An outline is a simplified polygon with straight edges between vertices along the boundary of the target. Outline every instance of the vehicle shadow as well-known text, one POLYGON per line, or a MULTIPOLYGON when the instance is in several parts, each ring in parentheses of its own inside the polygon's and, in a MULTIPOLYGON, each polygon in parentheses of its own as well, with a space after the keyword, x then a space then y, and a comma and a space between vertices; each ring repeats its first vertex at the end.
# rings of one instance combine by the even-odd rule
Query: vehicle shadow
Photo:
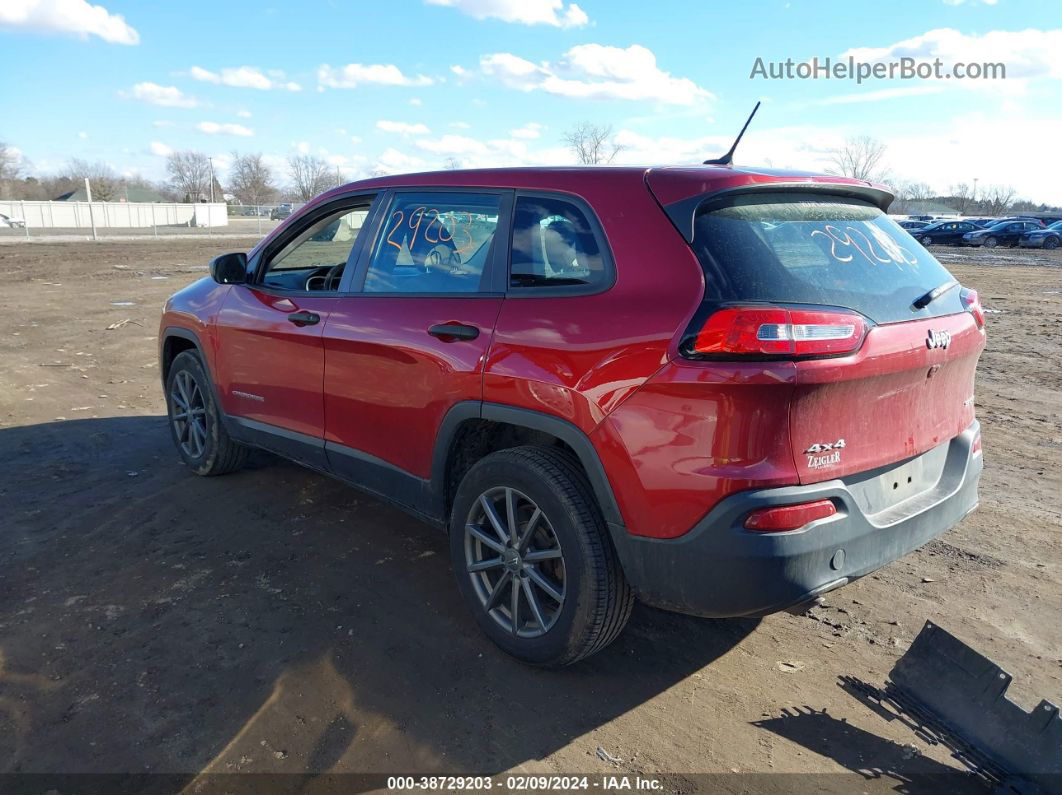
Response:
POLYGON ((830 758, 869 781, 885 781, 890 791, 904 793, 940 792, 967 793, 983 793, 991 791, 984 780, 921 755, 913 746, 904 746, 829 715, 827 711, 805 707, 785 710, 777 717, 755 721, 752 725, 767 730, 823 756, 830 758))
POLYGON ((496 773, 541 758, 661 693, 734 648, 758 625, 754 620, 706 621, 638 607, 624 636, 603 653, 563 671, 543 671, 510 660, 481 635, 454 589, 444 534, 344 485, 261 453, 245 471, 221 478, 195 478, 178 462, 162 416, 78 420, 0 429, 0 616, 0 772, 167 773, 352 771, 496 773))

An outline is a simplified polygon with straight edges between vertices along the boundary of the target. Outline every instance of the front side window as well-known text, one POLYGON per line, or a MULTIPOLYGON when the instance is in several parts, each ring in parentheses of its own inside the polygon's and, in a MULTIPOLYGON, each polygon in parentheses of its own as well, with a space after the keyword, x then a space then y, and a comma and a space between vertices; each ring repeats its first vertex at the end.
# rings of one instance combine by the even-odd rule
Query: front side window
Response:
POLYGON ((353 207, 346 207, 328 214, 306 227, 269 258, 261 281, 263 285, 277 289, 322 291, 338 290, 339 282, 351 252, 361 232, 369 212, 369 202, 353 207))
POLYGON ((424 192, 420 193, 397 193, 385 216, 368 267, 363 290, 367 293, 467 293, 487 290, 488 265, 499 220, 500 196, 493 194, 424 192))
POLYGON ((603 287, 608 283, 608 273, 604 254, 586 215, 576 204, 559 198, 530 196, 521 196, 516 199, 512 243, 510 284, 512 288, 529 287, 603 287))

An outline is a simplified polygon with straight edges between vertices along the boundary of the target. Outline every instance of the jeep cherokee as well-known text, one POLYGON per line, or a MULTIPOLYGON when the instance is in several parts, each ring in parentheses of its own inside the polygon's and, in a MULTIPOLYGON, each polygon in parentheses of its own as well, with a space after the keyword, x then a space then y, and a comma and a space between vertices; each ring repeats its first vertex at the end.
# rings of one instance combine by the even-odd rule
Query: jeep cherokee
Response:
POLYGON ((974 409, 975 366, 985 344, 984 315, 975 291, 962 288, 938 261, 884 213, 892 197, 885 188, 856 180, 790 172, 705 166, 507 169, 413 174, 364 180, 330 191, 295 212, 250 252, 216 257, 210 275, 173 295, 161 319, 160 358, 172 438, 186 466, 201 476, 238 470, 251 447, 263 448, 354 484, 446 530, 458 588, 483 630, 501 648, 524 661, 556 667, 599 651, 620 634, 636 597, 652 605, 705 617, 759 616, 805 605, 913 550, 950 527, 975 507, 983 456, 974 409))

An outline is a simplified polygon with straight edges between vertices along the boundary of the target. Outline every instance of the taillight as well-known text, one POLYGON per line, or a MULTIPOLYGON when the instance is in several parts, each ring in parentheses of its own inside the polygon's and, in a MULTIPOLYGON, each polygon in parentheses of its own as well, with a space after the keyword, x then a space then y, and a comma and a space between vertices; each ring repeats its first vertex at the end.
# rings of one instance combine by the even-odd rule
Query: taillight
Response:
POLYGON ((964 287, 960 292, 960 299, 965 309, 972 314, 979 328, 985 328, 985 313, 980 301, 978 291, 964 287))
POLYGON ((709 355, 825 355, 849 353, 859 348, 867 328, 866 320, 859 314, 837 310, 817 310, 774 307, 735 307, 721 309, 712 314, 698 333, 691 347, 693 353, 709 355))
POLYGON ((749 514, 744 523, 745 528, 760 532, 783 532, 797 530, 816 520, 827 518, 838 513, 832 500, 825 499, 806 503, 758 509, 749 514))

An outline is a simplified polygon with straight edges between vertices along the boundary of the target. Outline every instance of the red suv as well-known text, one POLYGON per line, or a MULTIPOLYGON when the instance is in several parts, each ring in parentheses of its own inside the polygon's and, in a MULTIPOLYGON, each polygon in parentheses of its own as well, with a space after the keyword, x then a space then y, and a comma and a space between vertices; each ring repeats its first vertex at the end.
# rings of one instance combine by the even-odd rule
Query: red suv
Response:
POLYGON ((457 585, 484 631, 506 651, 532 664, 565 665, 602 649, 622 631, 635 596, 652 605, 702 616, 756 616, 801 606, 905 554, 952 526, 976 506, 982 456, 974 405, 975 366, 986 339, 979 300, 883 212, 892 198, 885 188, 838 177, 724 167, 614 168, 451 171, 370 179, 333 190, 301 208, 250 252, 217 257, 210 275, 173 295, 160 322, 160 356, 173 439, 185 464, 202 476, 239 469, 250 447, 265 448, 372 492, 448 531, 457 585))

